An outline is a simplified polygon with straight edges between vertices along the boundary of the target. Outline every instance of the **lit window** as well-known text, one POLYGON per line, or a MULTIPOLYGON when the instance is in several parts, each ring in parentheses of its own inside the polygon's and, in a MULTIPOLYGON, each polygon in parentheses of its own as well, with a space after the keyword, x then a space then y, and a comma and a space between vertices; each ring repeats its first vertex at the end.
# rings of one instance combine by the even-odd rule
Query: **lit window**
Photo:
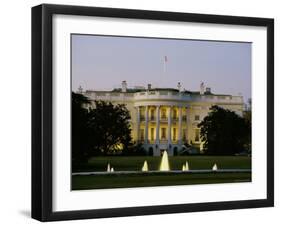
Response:
POLYGON ((173 119, 176 119, 177 117, 177 110, 175 109, 173 109, 173 119))
POLYGON ((151 134, 151 140, 154 141, 154 128, 151 128, 150 132, 151 134))
POLYGON ((161 128, 161 138, 162 140, 166 139, 166 128, 161 128))
POLYGON ((185 142, 186 138, 186 130, 184 128, 182 131, 182 140, 184 140, 185 142))
POLYGON ((195 129, 195 142, 199 142, 200 140, 200 129, 195 129))
POLYGON ((140 132, 140 140, 143 141, 144 139, 144 129, 141 129, 140 132))
POLYGON ((166 113, 166 109, 162 109, 161 112, 161 117, 162 119, 166 119, 167 118, 166 113))
POLYGON ((151 112, 151 120, 154 120, 155 119, 154 114, 155 116, 155 110, 153 109, 152 108, 150 114, 151 112))
POLYGON ((143 109, 140 109, 140 119, 142 122, 145 118, 145 113, 143 109))
POLYGON ((176 138, 176 128, 173 128, 173 139, 175 142, 176 138))

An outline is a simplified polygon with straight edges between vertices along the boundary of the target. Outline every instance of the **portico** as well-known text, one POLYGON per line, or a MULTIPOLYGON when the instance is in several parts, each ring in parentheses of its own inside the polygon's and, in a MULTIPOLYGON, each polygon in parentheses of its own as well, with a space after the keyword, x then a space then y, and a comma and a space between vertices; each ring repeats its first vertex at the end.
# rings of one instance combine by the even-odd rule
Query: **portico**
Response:
POLYGON ((149 151, 153 150, 153 155, 160 155, 162 150, 167 150, 169 155, 173 155, 180 150, 184 142, 188 141, 188 135, 187 112, 188 106, 177 105, 173 104, 169 104, 157 105, 147 103, 149 104, 136 106, 137 118, 137 138, 138 142, 143 144, 144 148, 149 151))

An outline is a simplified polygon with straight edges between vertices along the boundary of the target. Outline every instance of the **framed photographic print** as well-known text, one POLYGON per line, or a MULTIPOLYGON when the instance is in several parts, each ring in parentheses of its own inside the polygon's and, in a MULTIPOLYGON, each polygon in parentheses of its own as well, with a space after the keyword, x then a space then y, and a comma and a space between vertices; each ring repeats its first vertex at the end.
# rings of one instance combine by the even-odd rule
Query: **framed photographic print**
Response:
POLYGON ((274 45, 274 19, 152 11, 43 4, 32 8, 32 217, 41 221, 46 221, 159 214, 245 208, 266 207, 274 205, 274 45))

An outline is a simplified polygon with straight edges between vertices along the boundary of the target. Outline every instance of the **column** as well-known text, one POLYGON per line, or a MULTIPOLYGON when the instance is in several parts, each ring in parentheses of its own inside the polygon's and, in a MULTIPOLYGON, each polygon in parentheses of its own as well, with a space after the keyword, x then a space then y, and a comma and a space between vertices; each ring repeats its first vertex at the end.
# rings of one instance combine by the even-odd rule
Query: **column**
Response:
POLYGON ((149 109, 147 105, 145 111, 145 144, 148 144, 148 113, 149 109))
POLYGON ((178 144, 181 145, 182 143, 182 107, 179 107, 178 110, 179 111, 178 114, 179 119, 177 120, 179 120, 178 123, 178 144))
POLYGON ((137 143, 138 143, 140 139, 139 135, 140 127, 140 107, 138 107, 140 106, 136 107, 137 113, 137 118, 136 122, 137 120, 136 129, 136 137, 137 143))
MULTIPOLYGON (((168 111, 168 147, 171 143, 171 114, 172 108, 173 107, 169 106, 168 111)), ((169 147, 168 148, 169 150, 169 147)))
POLYGON ((189 123, 188 116, 188 107, 186 107, 186 141, 189 145, 188 138, 188 128, 189 124, 188 121, 189 123))
POLYGON ((160 124, 159 120, 160 116, 159 118, 160 114, 160 106, 156 106, 156 144, 159 145, 159 130, 160 124))

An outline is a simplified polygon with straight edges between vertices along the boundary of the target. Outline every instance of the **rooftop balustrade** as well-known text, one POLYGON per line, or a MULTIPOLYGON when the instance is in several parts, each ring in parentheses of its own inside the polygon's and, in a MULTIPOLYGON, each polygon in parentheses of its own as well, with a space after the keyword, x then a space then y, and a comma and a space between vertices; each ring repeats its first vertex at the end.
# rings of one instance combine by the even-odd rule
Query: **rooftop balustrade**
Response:
POLYGON ((117 101, 132 100, 139 101, 160 100, 183 101, 198 102, 205 102, 228 103, 232 103, 243 104, 243 97, 241 96, 222 95, 208 94, 204 95, 196 94, 165 90, 156 90, 154 91, 145 91, 133 93, 112 92, 100 91, 86 91, 84 94, 91 99, 94 100, 99 99, 97 100, 112 101, 117 101))

